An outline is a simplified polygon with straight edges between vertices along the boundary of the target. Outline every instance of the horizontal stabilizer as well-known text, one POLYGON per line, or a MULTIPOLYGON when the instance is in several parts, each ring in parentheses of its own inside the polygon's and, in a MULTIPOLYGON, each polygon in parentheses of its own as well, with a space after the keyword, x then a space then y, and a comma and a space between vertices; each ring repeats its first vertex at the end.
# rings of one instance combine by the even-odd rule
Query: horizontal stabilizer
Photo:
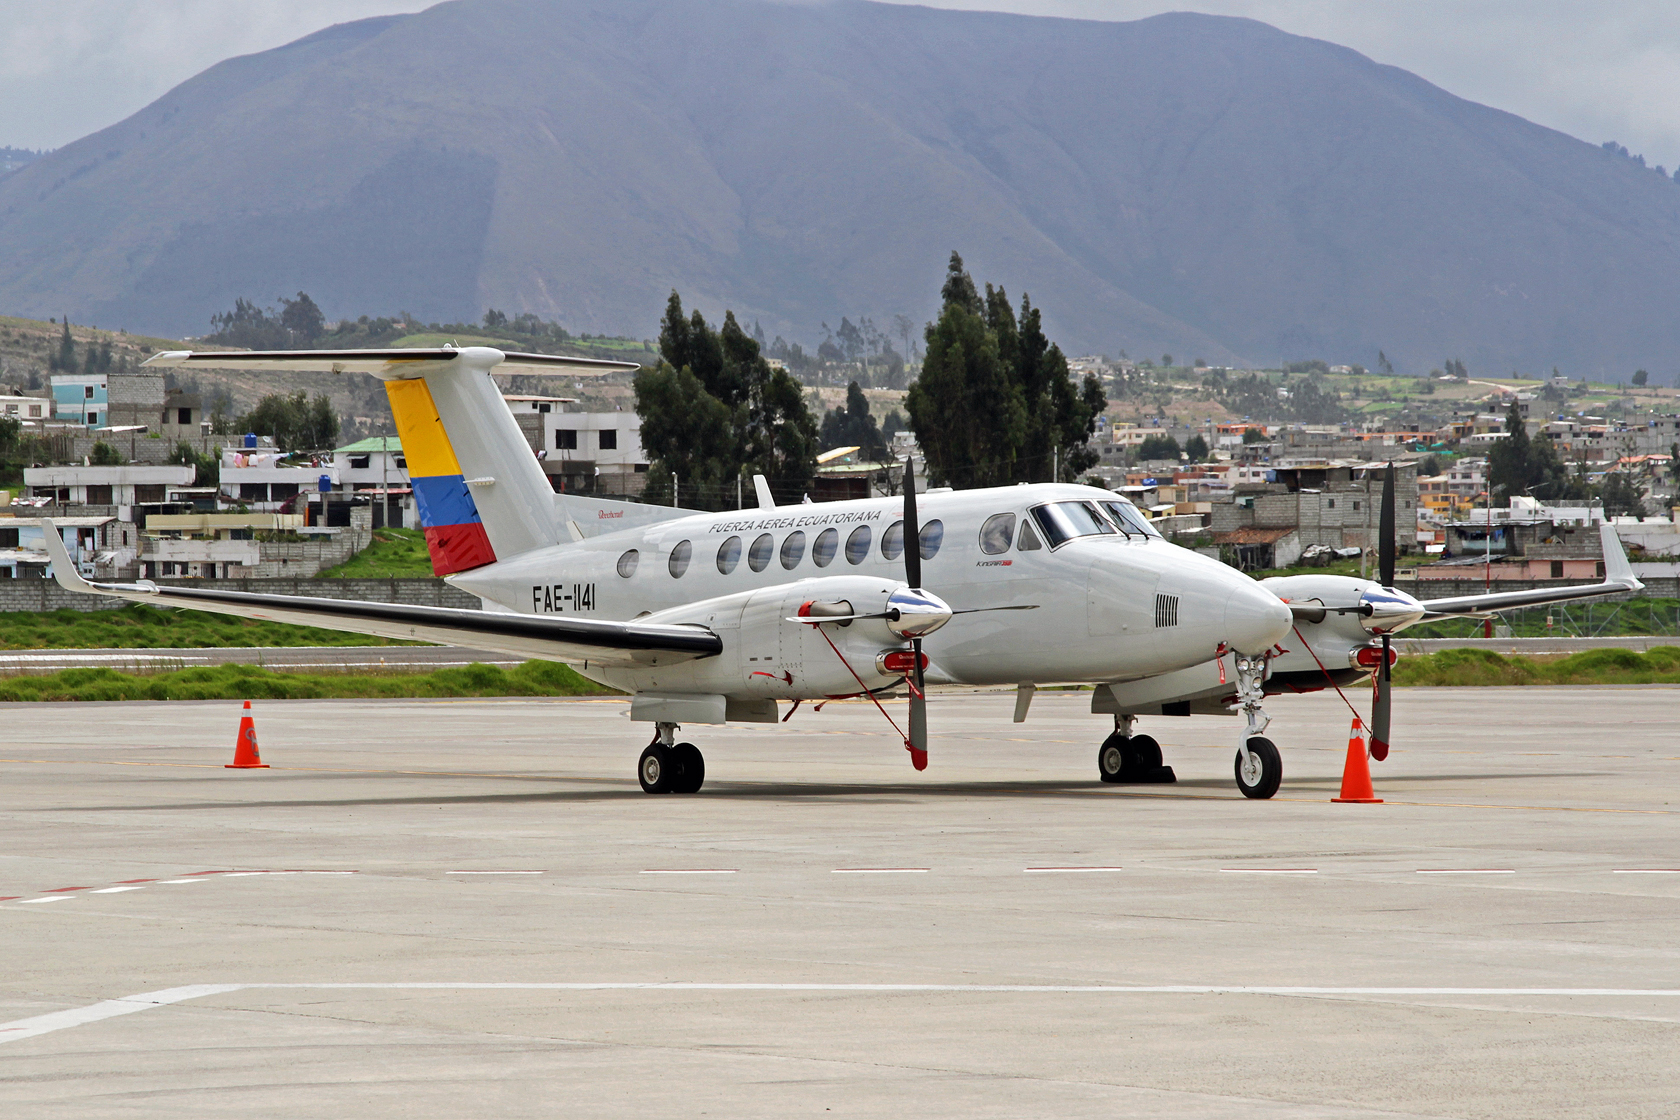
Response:
POLYGON ((531 374, 562 374, 568 376, 596 376, 614 372, 629 372, 641 368, 637 363, 564 356, 506 352, 484 347, 403 348, 275 351, 164 351, 149 357, 142 365, 169 368, 189 367, 278 372, 360 372, 388 379, 420 375, 430 363, 454 363, 470 350, 495 356, 493 372, 531 374))
POLYGON ((117 597, 154 606, 184 608, 298 625, 308 625, 393 639, 425 641, 551 661, 631 667, 668 664, 716 655, 722 651, 722 639, 708 630, 694 626, 531 615, 313 597, 264 594, 157 585, 147 580, 132 584, 92 583, 79 575, 52 521, 43 520, 45 543, 57 582, 70 591, 117 597))

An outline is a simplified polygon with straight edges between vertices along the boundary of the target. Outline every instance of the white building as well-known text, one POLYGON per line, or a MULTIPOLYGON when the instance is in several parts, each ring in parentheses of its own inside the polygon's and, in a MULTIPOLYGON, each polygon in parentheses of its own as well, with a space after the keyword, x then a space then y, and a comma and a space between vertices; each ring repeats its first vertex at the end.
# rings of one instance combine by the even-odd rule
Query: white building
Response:
POLYGON ((563 481, 567 490, 598 491, 613 494, 634 494, 641 490, 648 462, 640 441, 640 418, 633 412, 623 411, 592 413, 568 412, 553 409, 540 415, 541 446, 538 453, 557 490, 563 481))
POLYGON ((399 438, 394 435, 368 438, 334 450, 333 459, 339 484, 345 490, 367 497, 374 508, 373 528, 388 526, 400 528, 406 525, 418 527, 406 459, 399 438))
POLYGON ((339 467, 329 459, 313 459, 309 465, 288 465, 283 462, 289 455, 269 447, 255 448, 227 448, 223 450, 219 475, 220 491, 225 500, 238 502, 255 511, 274 512, 301 493, 318 492, 322 487, 323 478, 334 491, 340 487, 339 467))
POLYGON ((0 394, 0 416, 23 421, 41 421, 52 418, 54 401, 50 398, 24 395, 0 394))
POLYGON ((132 520, 132 512, 123 512, 123 507, 167 502, 170 488, 191 487, 196 469, 189 465, 150 465, 126 464, 114 466, 92 466, 70 465, 24 468, 24 481, 35 498, 50 497, 60 505, 117 506, 121 520, 132 520))
MULTIPOLYGON (((108 516, 93 517, 53 517, 54 524, 80 574, 88 577, 115 578, 119 570, 133 564, 137 555, 138 541, 134 526, 108 516)), ((0 517, 0 579, 48 578, 52 575, 50 562, 44 545, 45 527, 41 518, 0 517)))

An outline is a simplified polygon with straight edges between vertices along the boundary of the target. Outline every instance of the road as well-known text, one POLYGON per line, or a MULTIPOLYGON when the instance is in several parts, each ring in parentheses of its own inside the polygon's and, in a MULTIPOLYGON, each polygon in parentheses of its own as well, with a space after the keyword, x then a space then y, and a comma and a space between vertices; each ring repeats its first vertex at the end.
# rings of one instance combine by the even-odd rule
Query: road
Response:
POLYGON ((708 784, 698 796, 644 796, 631 775, 648 728, 627 722, 623 701, 258 701, 254 716, 267 770, 229 771, 237 703, 3 705, 0 773, 1 1113, 33 1117, 622 1116, 1085 1117, 1666 1117, 1680 1112, 1680 765, 1672 718, 1680 688, 1404 690, 1396 704, 1395 754, 1374 769, 1381 805, 1333 805, 1349 718, 1333 693, 1273 702, 1286 783, 1275 801, 1245 802, 1232 787, 1233 720, 1144 720, 1182 779, 1174 786, 1110 787, 1093 780, 1102 721, 1074 694, 1040 694, 1025 725, 1012 724, 1007 693, 932 700, 932 766, 918 775, 878 713, 861 703, 801 709, 787 725, 684 729, 707 752, 708 784))

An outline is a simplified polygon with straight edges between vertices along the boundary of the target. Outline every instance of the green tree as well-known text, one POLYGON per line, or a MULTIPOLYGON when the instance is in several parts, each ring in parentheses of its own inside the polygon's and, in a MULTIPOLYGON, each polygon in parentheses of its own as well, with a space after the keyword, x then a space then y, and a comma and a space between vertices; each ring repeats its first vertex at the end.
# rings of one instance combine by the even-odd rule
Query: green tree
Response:
POLYGON ((195 469, 194 487, 215 486, 219 484, 219 470, 220 448, 216 448, 212 454, 202 454, 195 450, 190 443, 183 441, 178 443, 170 456, 170 463, 176 465, 192 465, 195 469))
POLYGON ((1427 478, 1439 476, 1443 470, 1440 458, 1434 454, 1423 457, 1419 462, 1417 473, 1417 478, 1427 478))
POLYGON ((272 394, 261 399, 256 408, 236 421, 236 430, 271 436, 278 447, 286 451, 319 450, 329 448, 337 441, 340 424, 328 398, 318 393, 312 401, 304 390, 299 390, 291 394, 272 394))
POLYGON ((1648 384, 1649 378, 1648 370, 1640 369, 1635 371, 1632 377, 1632 385, 1639 387, 1644 387, 1648 384))
POLYGON ((756 340, 741 328, 732 312, 727 312, 721 328, 714 331, 698 310, 685 317, 679 294, 671 293, 660 332, 660 363, 635 375, 636 410, 642 419, 641 441, 650 458, 648 500, 658 500, 666 479, 675 473, 682 503, 693 508, 726 509, 734 504, 736 479, 747 473, 763 473, 779 499, 796 500, 808 491, 814 477, 818 430, 798 382, 784 370, 770 366, 756 340))
POLYGON ((1161 434, 1151 434, 1145 438, 1138 448, 1137 457, 1139 461, 1178 460, 1182 449, 1173 436, 1161 434))
POLYGON ((943 304, 938 321, 927 326, 922 373, 907 395, 906 406, 933 481, 956 486, 988 486, 1048 479, 1052 463, 1060 463, 1061 478, 1078 478, 1099 459, 1087 444, 1107 401, 1098 378, 1089 375, 1081 386, 1072 381, 1064 354, 1044 334, 1040 313, 1024 295, 1017 315, 1003 289, 987 285, 984 300, 957 252, 952 253, 942 291, 943 304))
POLYGON ((284 308, 280 317, 280 325, 290 333, 294 341, 307 345, 312 344, 325 332, 325 318, 321 310, 307 294, 300 290, 295 299, 280 298, 284 308))
POLYGON ((1524 494, 1547 501, 1585 499, 1593 495, 1580 470, 1572 477, 1549 438, 1533 440, 1528 436, 1519 403, 1513 401, 1507 412, 1506 425, 1507 437, 1493 444, 1488 455, 1488 480, 1494 491, 1505 496, 1524 494))
POLYGON ((126 461, 114 446, 102 440, 94 443, 89 456, 89 463, 93 466, 111 466, 122 465, 126 461))
POLYGON ((1191 462, 1196 463, 1206 462, 1210 455, 1210 449, 1204 437, 1198 433, 1189 437, 1184 446, 1184 451, 1191 462))
POLYGON ((61 336, 57 352, 49 357, 49 367, 51 371, 75 373, 78 368, 74 345, 67 316, 62 319, 61 336))
POLYGON ((864 458, 880 462, 886 458, 886 446, 880 430, 870 413, 868 402, 859 383, 854 380, 849 384, 846 405, 828 412, 822 422, 819 443, 827 449, 845 446, 858 446, 864 458))
POLYGON ((1612 471, 1605 476, 1601 492, 1605 516, 1634 516, 1643 517, 1647 514, 1640 485, 1629 473, 1622 471, 1612 471))

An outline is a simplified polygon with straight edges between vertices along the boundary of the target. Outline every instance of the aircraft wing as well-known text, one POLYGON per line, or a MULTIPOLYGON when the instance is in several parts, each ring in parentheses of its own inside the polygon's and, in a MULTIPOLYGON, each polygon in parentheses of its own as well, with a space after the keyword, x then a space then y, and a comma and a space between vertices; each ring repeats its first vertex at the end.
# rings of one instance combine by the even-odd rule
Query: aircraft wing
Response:
POLYGON ((312 597, 252 593, 158 585, 146 580, 133 584, 93 583, 78 574, 52 521, 43 518, 45 541, 56 580, 68 590, 118 597, 155 606, 181 608, 407 640, 427 641, 543 660, 630 667, 668 664, 716 655, 722 651, 722 640, 713 632, 696 626, 607 621, 572 617, 541 616, 312 597))
POLYGON ((1635 576, 1613 527, 1607 522, 1600 526, 1606 578, 1600 584, 1494 593, 1420 601, 1430 611, 1423 621, 1439 618, 1486 615, 1501 610, 1527 607, 1641 590, 1644 586, 1635 576))
MULTIPOLYGON (((387 379, 404 376, 420 363, 458 361, 463 350, 451 347, 285 351, 163 351, 147 359, 142 365, 169 368, 191 367, 258 371, 363 372, 387 379)), ((496 373, 563 373, 569 375, 596 375, 640 369, 637 363, 562 356, 497 351, 503 358, 493 366, 496 373)))

